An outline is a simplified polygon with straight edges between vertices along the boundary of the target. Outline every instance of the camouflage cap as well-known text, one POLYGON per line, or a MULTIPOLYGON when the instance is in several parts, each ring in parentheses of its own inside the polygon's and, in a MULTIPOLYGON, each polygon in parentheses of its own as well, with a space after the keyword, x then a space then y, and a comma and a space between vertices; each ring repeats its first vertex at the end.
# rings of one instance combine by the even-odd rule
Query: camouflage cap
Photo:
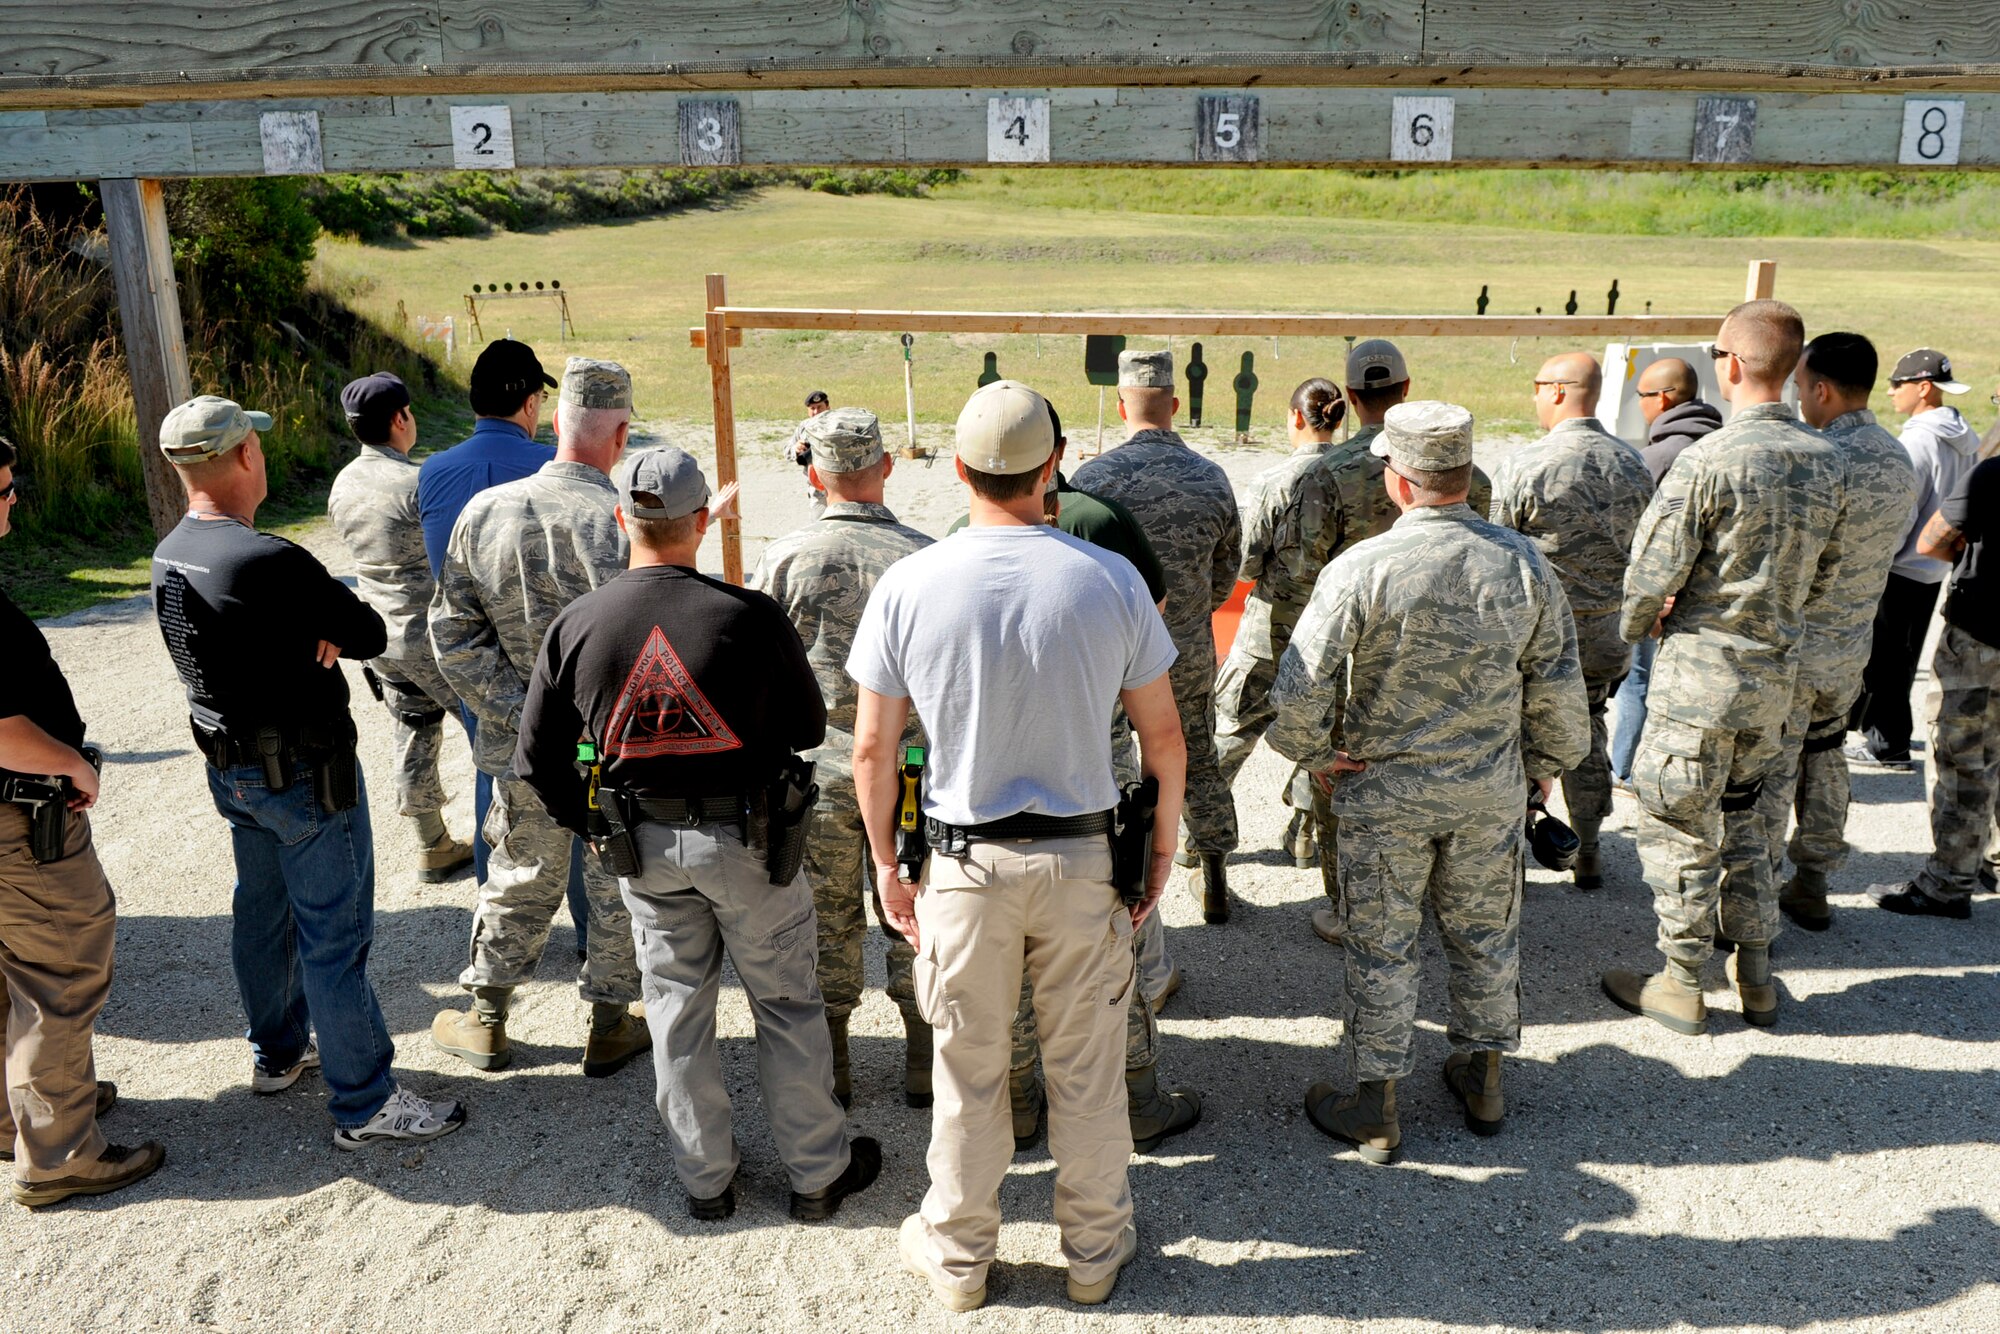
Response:
POLYGON ((622 365, 613 361, 573 357, 567 360, 560 388, 561 400, 577 407, 597 409, 630 409, 633 403, 630 373, 622 365))
POLYGON ((1118 387, 1137 387, 1170 389, 1175 386, 1173 355, 1170 350, 1122 350, 1118 359, 1118 387))
POLYGON ((1408 381, 1410 377, 1403 354, 1391 341, 1372 337, 1353 346, 1347 357, 1345 372, 1346 388, 1358 390, 1385 388, 1408 381))
POLYGON ((802 434, 810 444, 813 465, 822 473, 850 473, 866 468, 882 458, 884 452, 879 422, 875 414, 864 409, 845 407, 827 411, 808 419, 802 426, 802 434))
POLYGON ((1473 416, 1465 407, 1438 401, 1420 401, 1395 405, 1385 415, 1383 429, 1370 445, 1371 453, 1413 469, 1437 472, 1471 464, 1473 456, 1473 416))
POLYGON ((244 442, 252 431, 268 431, 274 420, 266 413, 246 410, 233 401, 213 395, 201 395, 172 409, 163 420, 160 428, 159 447, 170 461, 182 465, 198 463, 224 455, 244 442))
POLYGON ((691 514, 707 505, 711 492, 697 461, 685 451, 668 445, 647 450, 632 458, 620 489, 627 516, 648 519, 677 519, 691 514))

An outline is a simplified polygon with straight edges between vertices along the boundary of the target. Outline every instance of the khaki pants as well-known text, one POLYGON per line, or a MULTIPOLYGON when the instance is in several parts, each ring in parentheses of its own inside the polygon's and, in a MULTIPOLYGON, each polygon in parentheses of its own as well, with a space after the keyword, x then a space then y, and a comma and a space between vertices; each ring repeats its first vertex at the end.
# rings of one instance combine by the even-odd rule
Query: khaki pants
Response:
POLYGON ((976 841, 963 859, 932 855, 917 909, 921 941, 914 972, 918 1003, 936 1032, 933 1129, 927 1158, 932 1183, 921 1207, 927 1258, 948 1284, 968 1293, 982 1286, 998 1245, 1000 1186, 1013 1153, 1008 1088, 1010 1034, 1024 968, 1033 989, 1049 1108, 1048 1145, 1056 1164, 1054 1210, 1071 1276, 1086 1284, 1111 1274, 1120 1236, 1133 1217, 1127 1169, 1132 1147, 1124 1084, 1126 1015, 1135 983, 1131 920, 1112 886, 1109 843, 1097 836, 1002 844, 976 841))
POLYGON ((96 1080, 92 1050, 92 1026, 108 995, 112 973, 115 924, 113 894, 93 848, 88 816, 70 813, 65 859, 45 865, 35 865, 28 851, 28 817, 21 806, 0 803, 0 1029, 4 1029, 6 1099, 0 1107, 0 1140, 14 1149, 16 1177, 29 1182, 66 1176, 71 1159, 95 1160, 106 1147, 95 1121, 96 1080))

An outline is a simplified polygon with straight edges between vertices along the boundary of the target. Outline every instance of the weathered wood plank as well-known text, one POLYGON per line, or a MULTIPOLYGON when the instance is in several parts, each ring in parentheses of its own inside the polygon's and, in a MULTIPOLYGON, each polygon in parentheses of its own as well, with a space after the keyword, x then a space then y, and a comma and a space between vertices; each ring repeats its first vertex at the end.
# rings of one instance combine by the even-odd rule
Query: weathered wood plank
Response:
POLYGON ((38 0, 0 0, 0 76, 121 75, 321 66, 405 66, 441 60, 443 51, 431 6, 409 0, 230 0, 224 5, 211 0, 76 0, 60 5, 38 0))
MULTIPOLYGON (((137 124, 115 126, 52 128, 0 128, 0 181, 75 180, 134 175, 142 163, 157 176, 182 176, 192 174, 195 167, 189 126, 182 124, 137 124)), ((255 120, 250 121, 250 134, 256 138, 255 120)))
MULTIPOLYGON (((723 329, 849 330, 887 332, 1100 334, 1125 333, 1172 336, 1379 337, 1483 336, 1506 337, 1617 337, 1637 343, 1664 337, 1713 335, 1718 315, 1568 316, 1514 316, 1201 313, 1195 312, 989 312, 790 308, 720 307, 710 311, 711 323, 719 315, 723 329)), ((711 335, 705 333, 703 346, 710 346, 711 335)))
MULTIPOLYGON (((134 106, 55 110, 46 113, 50 126, 125 124, 144 122, 202 122, 244 119, 243 103, 207 101, 183 101, 179 102, 151 102, 134 106)), ((383 95, 377 97, 261 99, 255 104, 258 112, 317 111, 325 118, 394 114, 394 99, 383 95)))
POLYGON ((155 446, 161 422, 172 407, 193 396, 161 185, 159 180, 106 179, 99 183, 132 389, 149 514, 157 534, 163 536, 180 520, 186 500, 173 466, 155 446))

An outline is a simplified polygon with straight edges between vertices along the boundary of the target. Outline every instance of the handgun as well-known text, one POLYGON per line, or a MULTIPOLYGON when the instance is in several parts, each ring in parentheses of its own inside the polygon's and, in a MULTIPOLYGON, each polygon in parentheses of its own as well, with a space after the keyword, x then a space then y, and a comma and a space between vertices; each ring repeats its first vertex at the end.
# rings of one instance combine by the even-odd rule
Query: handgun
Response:
POLYGON ((925 747, 912 745, 905 748, 900 774, 902 789, 896 836, 896 857, 905 883, 915 883, 920 876, 929 851, 928 842, 923 825, 920 800, 921 778, 927 757, 925 747))

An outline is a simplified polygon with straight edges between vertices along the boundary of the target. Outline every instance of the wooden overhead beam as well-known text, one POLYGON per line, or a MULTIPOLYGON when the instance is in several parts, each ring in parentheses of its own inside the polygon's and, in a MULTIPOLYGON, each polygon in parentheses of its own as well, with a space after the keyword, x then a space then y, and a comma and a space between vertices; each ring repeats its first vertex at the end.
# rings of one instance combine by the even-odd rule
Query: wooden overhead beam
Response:
MULTIPOLYGON (((1185 337, 1239 336, 1246 337, 1606 337, 1637 343, 1687 336, 1712 337, 1720 319, 1714 315, 1599 315, 1513 316, 1207 313, 1195 312, 988 312, 735 307, 721 306, 711 311, 726 332, 730 347, 740 346, 744 329, 1064 335, 1121 334, 1185 337)), ((691 347, 707 348, 707 327, 689 330, 691 347)))

